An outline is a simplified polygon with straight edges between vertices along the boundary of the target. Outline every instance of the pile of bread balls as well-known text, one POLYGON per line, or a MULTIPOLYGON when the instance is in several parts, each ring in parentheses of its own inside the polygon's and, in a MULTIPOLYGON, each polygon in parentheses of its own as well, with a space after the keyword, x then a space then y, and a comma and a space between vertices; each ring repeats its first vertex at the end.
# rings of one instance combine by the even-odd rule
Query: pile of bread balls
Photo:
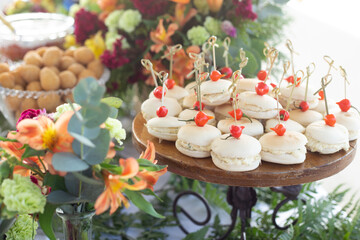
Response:
POLYGON ((7 63, 0 63, 0 84, 2 87, 16 90, 37 91, 45 91, 46 93, 40 95, 37 99, 33 98, 20 98, 16 96, 6 96, 6 102, 9 110, 15 114, 16 119, 20 116, 21 112, 27 109, 41 109, 45 108, 48 112, 54 112, 57 106, 61 105, 68 99, 72 99, 72 93, 62 96, 57 92, 52 92, 61 89, 67 89, 75 87, 80 80, 88 77, 92 77, 99 79, 102 75, 104 71, 104 67, 100 60, 96 59, 92 51, 86 47, 81 47, 64 51, 57 47, 43 47, 27 52, 23 59, 23 64, 11 71, 7 63))

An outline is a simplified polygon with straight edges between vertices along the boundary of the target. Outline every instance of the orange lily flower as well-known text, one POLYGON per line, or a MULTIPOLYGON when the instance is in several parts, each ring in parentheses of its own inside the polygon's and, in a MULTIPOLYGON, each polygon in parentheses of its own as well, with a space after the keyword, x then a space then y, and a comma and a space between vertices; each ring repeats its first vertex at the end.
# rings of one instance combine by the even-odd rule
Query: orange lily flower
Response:
POLYGON ((191 1, 189 0, 170 0, 170 1, 182 4, 187 4, 191 1))
POLYGON ((189 9, 188 13, 184 16, 186 8, 186 5, 181 3, 177 3, 175 9, 175 17, 171 17, 172 21, 177 23, 180 27, 181 28, 192 18, 197 14, 197 10, 193 8, 189 9))
MULTIPOLYGON (((139 177, 145 180, 147 184, 147 186, 146 188, 153 190, 153 186, 155 185, 158 180, 159 177, 167 172, 167 167, 159 171, 154 172, 150 172, 145 170, 140 171, 137 175, 139 177)), ((147 149, 144 151, 146 152, 142 152, 139 158, 148 160, 154 164, 158 163, 157 162, 157 160, 155 160, 155 148, 153 143, 149 141, 147 143, 147 149)))
POLYGON ((207 1, 210 11, 214 12, 218 12, 221 8, 223 3, 223 0, 207 0, 207 1))
POLYGON ((122 193, 125 189, 136 191, 142 190, 146 188, 147 184, 144 180, 135 180, 134 178, 137 174, 139 170, 139 165, 136 159, 132 158, 125 159, 120 159, 119 162, 123 169, 121 175, 112 174, 107 171, 102 171, 104 179, 105 185, 105 190, 97 199, 94 206, 96 211, 96 215, 103 213, 110 207, 110 214, 113 214, 117 209, 117 208, 123 204, 126 208, 130 206, 128 200, 122 193), (128 184, 128 180, 131 178, 134 182, 134 184, 128 184))
POLYGON ((157 28, 153 31, 150 32, 150 37, 151 39, 155 44, 150 47, 151 51, 158 53, 162 49, 164 45, 171 45, 172 43, 172 41, 170 37, 173 35, 178 28, 178 25, 174 23, 171 23, 168 27, 167 32, 165 29, 163 23, 163 19, 160 19, 157 28))

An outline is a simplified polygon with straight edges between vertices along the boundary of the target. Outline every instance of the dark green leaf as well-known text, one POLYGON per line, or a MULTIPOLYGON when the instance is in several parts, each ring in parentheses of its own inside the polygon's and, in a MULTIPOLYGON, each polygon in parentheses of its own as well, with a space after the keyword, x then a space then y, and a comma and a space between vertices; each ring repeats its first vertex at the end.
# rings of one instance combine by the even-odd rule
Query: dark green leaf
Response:
POLYGON ((156 197, 154 198, 158 198, 156 199, 162 202, 162 199, 157 196, 152 190, 147 188, 148 189, 141 190, 140 192, 146 195, 150 195, 156 197))
POLYGON ((105 169, 111 172, 112 173, 120 175, 122 174, 122 167, 106 163, 101 163, 100 165, 102 169, 105 169))
POLYGON ((139 159, 136 161, 138 161, 140 168, 140 169, 144 169, 150 171, 159 171, 167 167, 167 165, 158 165, 154 164, 148 160, 146 159, 139 159))
POLYGON ((105 87, 99 85, 99 84, 96 79, 90 77, 88 78, 82 79, 75 88, 73 93, 75 102, 84 107, 85 106, 90 104, 93 105, 98 105, 105 92, 105 87))
POLYGON ((61 204, 65 204, 78 203, 80 200, 75 196, 61 190, 56 190, 58 191, 53 191, 47 196, 47 200, 49 203, 58 205, 61 204))
POLYGON ((61 190, 66 191, 66 185, 65 187, 64 177, 62 177, 58 175, 53 175, 48 172, 47 172, 44 178, 44 185, 49 186, 51 187, 52 191, 61 190))
POLYGON ((55 170, 69 172, 81 171, 85 170, 90 167, 87 163, 82 160, 72 153, 61 152, 59 153, 55 153, 52 158, 52 163, 55 170))
POLYGON ((45 155, 45 151, 43 150, 36 150, 27 145, 26 144, 25 151, 22 156, 21 158, 23 161, 23 159, 35 156, 43 156, 45 155))
POLYGON ((46 235, 50 240, 56 240, 56 238, 54 232, 52 228, 52 220, 56 209, 56 205, 53 205, 49 203, 47 203, 44 210, 44 213, 40 214, 39 215, 39 224, 41 228, 46 235))
POLYGON ((13 167, 11 167, 8 161, 5 161, 0 164, 0 180, 3 179, 5 179, 9 177, 13 170, 13 167))
POLYGON ((70 135, 72 136, 78 141, 86 146, 93 148, 95 148, 95 146, 93 142, 87 138, 83 136, 73 132, 69 132, 70 135))
POLYGON ((5 234, 11 227, 15 222, 16 220, 16 218, 12 218, 8 219, 0 219, 0 234, 5 234))
POLYGON ((108 97, 101 99, 101 102, 105 103, 111 107, 118 108, 120 108, 123 102, 121 99, 114 97, 108 97))
POLYGON ((0 136, 0 141, 9 142, 19 142, 15 139, 10 139, 0 136))
POLYGON ((159 218, 163 218, 165 217, 161 215, 156 212, 151 203, 150 203, 146 200, 144 198, 141 194, 140 192, 125 190, 124 192, 131 202, 141 210, 149 214, 154 217, 159 218))
POLYGON ((197 231, 189 234, 182 240, 194 240, 205 239, 205 237, 208 231, 209 227, 210 226, 206 226, 197 231))

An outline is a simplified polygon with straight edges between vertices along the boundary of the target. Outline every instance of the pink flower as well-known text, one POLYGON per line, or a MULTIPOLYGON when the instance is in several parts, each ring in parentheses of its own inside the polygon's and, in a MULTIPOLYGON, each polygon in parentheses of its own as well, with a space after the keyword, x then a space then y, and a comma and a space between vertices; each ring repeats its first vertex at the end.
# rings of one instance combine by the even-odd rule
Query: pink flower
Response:
POLYGON ((113 51, 107 50, 101 55, 101 59, 102 63, 110 69, 115 69, 120 67, 128 63, 129 63, 129 59, 125 57, 127 52, 125 51, 127 50, 122 49, 122 44, 121 42, 122 38, 120 38, 115 41, 113 45, 113 51))
POLYGON ((249 19, 255 21, 253 20, 257 19, 257 15, 252 9, 252 1, 250 0, 233 0, 233 2, 236 7, 236 9, 235 10, 237 15, 240 16, 245 19, 249 19))
POLYGON ((132 0, 132 2, 135 8, 136 8, 146 17, 151 17, 158 16, 166 12, 168 5, 168 0, 145 0, 147 1, 141 0, 132 0))
POLYGON ((99 31, 103 31, 104 32, 106 31, 106 27, 104 23, 98 19, 97 15, 82 8, 76 13, 74 27, 75 27, 74 32, 76 39, 77 43, 79 43, 83 44, 90 36, 95 34, 99 31))
POLYGON ((24 111, 23 111, 20 116, 16 124, 17 126, 19 122, 25 119, 35 119, 40 116, 43 115, 47 116, 46 111, 46 109, 40 110, 42 109, 28 109, 24 111))
POLYGON ((230 21, 226 20, 221 23, 221 28, 223 31, 224 32, 231 37, 236 37, 237 35, 237 31, 236 29, 230 21))

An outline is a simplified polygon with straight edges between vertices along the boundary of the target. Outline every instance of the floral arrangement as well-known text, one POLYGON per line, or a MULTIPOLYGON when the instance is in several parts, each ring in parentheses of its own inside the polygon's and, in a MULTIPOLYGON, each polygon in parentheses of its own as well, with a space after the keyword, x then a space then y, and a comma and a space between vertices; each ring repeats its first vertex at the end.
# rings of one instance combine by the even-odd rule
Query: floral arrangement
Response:
POLYGON ((73 4, 73 0, 63 0, 65 1, 59 0, 15 0, 5 8, 5 13, 8 15, 20 13, 33 12, 57 12, 66 13, 68 8, 73 4))
POLYGON ((261 67, 261 62, 264 58, 262 52, 265 41, 272 41, 280 35, 282 27, 286 22, 281 7, 288 1, 248 0, 234 0, 230 1, 214 0, 149 0, 145 1, 135 0, 95 0, 93 1, 80 1, 80 5, 73 5, 69 12, 75 19, 75 32, 73 36, 68 36, 66 47, 78 46, 84 44, 98 53, 102 61, 112 72, 108 87, 109 91, 120 96, 135 83, 145 83, 150 86, 154 85, 150 72, 142 67, 140 63, 140 59, 149 59, 152 63, 156 72, 165 71, 169 72, 169 57, 162 58, 171 46, 180 44, 184 47, 173 56, 173 79, 181 86, 192 77, 188 75, 192 70, 194 60, 188 57, 189 52, 199 53, 202 48, 207 48, 203 44, 212 34, 218 37, 217 43, 220 47, 216 49, 217 53, 216 61, 219 67, 229 67, 236 70, 239 59, 239 49, 243 47, 249 59, 248 67, 242 72, 246 76, 255 76, 261 67), (229 44, 224 43, 225 38, 230 38, 229 44), (94 2, 97 3, 98 9, 94 7, 94 2))
POLYGON ((0 174, 0 199, 1 207, 0 214, 1 224, 11 225, 16 217, 16 222, 7 233, 8 239, 34 239, 37 221, 49 239, 55 239, 51 224, 52 217, 57 207, 63 211, 78 212, 94 209, 96 214, 101 214, 109 210, 111 215, 121 206, 129 207, 129 199, 140 209, 156 217, 162 217, 142 195, 154 195, 153 188, 159 177, 167 171, 167 166, 156 165, 154 146, 150 141, 146 150, 139 158, 117 159, 115 150, 121 150, 120 146, 125 138, 126 133, 120 121, 116 119, 122 100, 112 97, 103 98, 105 87, 101 86, 92 78, 85 78, 73 90, 74 101, 58 107, 55 113, 49 114, 44 110, 38 110, 30 109, 23 112, 16 126, 16 131, 10 131, 6 138, 0 138, 1 157, 0 174), (112 139, 116 139, 116 144, 112 143, 112 139))

